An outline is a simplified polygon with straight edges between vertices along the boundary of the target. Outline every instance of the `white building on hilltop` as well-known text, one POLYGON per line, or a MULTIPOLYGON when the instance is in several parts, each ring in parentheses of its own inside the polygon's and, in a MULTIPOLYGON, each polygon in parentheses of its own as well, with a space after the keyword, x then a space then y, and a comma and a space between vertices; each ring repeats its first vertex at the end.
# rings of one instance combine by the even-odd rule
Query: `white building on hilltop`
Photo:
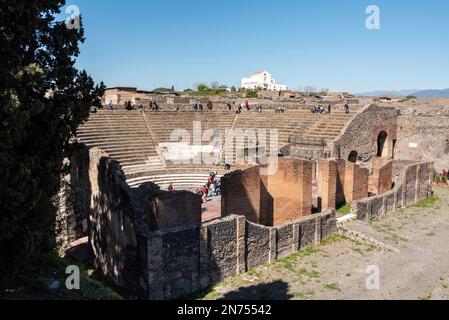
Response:
POLYGON ((247 89, 254 89, 258 88, 271 91, 283 91, 288 90, 288 85, 277 84, 275 80, 272 77, 271 73, 264 71, 260 71, 250 75, 248 78, 241 78, 241 87, 247 89))

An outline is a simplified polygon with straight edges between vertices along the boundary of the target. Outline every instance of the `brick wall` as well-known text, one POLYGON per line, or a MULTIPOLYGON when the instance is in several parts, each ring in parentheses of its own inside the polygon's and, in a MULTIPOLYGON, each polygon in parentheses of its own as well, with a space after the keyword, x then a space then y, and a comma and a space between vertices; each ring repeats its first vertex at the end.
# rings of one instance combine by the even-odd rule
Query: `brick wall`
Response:
POLYGON ((334 160, 329 160, 321 159, 317 161, 317 178, 316 178, 318 186, 318 206, 320 211, 325 210, 331 208, 336 208, 337 202, 337 162, 334 160))
POLYGON ((387 161, 382 158, 373 158, 373 170, 372 174, 369 179, 369 192, 376 194, 382 194, 391 190, 392 186, 393 172, 393 161, 391 160, 387 161))
POLYGON ((261 190, 261 179, 259 173, 259 167, 254 167, 243 171, 235 171, 225 176, 221 179, 222 183, 222 198, 221 203, 223 216, 234 214, 245 215, 248 220, 255 223, 260 223, 261 190))
POLYGON ((277 169, 273 174, 267 175, 261 174, 261 169, 267 169, 267 165, 257 166, 244 171, 237 171, 224 176, 222 179, 222 216, 233 214, 244 215, 249 221, 265 225, 278 225, 290 220, 296 219, 302 216, 311 214, 312 210, 312 163, 308 161, 290 158, 279 158, 277 162, 277 169))
POLYGON ((365 198, 368 194, 368 181, 369 173, 368 169, 362 168, 358 165, 348 161, 338 159, 336 160, 337 164, 337 195, 336 199, 337 205, 350 202, 361 199, 365 198))

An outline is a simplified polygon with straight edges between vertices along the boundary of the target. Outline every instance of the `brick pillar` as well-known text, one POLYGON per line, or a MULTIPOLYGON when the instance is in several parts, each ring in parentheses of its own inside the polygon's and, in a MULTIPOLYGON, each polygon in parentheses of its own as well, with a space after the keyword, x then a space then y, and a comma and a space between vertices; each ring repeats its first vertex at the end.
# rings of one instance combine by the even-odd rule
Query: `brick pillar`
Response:
POLYGON ((368 197, 368 185, 369 173, 368 169, 361 168, 357 165, 350 162, 346 162, 345 169, 344 195, 347 203, 368 197))
POLYGON ((317 161, 317 174, 318 192, 318 196, 321 201, 319 201, 321 211, 336 207, 337 189, 337 164, 335 160, 329 160, 321 159, 317 161))

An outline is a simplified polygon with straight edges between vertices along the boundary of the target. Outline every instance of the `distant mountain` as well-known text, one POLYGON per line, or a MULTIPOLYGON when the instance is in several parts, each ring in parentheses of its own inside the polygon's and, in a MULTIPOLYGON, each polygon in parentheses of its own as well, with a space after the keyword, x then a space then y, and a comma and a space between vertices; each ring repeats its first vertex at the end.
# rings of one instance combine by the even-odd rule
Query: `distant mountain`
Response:
POLYGON ((432 89, 430 90, 424 90, 413 93, 413 95, 419 98, 435 99, 436 98, 449 98, 449 89, 437 90, 432 89))
POLYGON ((449 98, 449 89, 437 89, 421 90, 413 89, 415 90, 409 89, 411 90, 407 90, 389 91, 388 90, 382 91, 382 90, 359 93, 354 94, 357 96, 369 96, 367 97, 383 96, 398 97, 415 96, 419 98, 433 99, 438 98, 449 98))
POLYGON ((414 93, 420 91, 417 89, 411 89, 409 90, 402 90, 394 91, 382 90, 366 92, 358 93, 354 94, 357 96, 365 96, 369 97, 384 96, 399 97, 403 97, 414 94, 414 93))

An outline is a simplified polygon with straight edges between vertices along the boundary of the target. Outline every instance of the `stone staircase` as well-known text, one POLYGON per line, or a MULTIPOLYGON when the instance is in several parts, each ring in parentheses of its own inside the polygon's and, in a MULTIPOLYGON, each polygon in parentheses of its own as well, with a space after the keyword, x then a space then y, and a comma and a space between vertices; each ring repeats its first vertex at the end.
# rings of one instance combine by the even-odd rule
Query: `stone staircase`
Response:
POLYGON ((84 143, 89 146, 99 148, 107 152, 110 157, 120 162, 125 173, 140 170, 159 170, 165 168, 156 151, 154 142, 150 134, 140 111, 111 110, 101 110, 96 113, 91 114, 87 122, 79 127, 76 135, 80 142, 84 143))
POLYGON ((306 129, 302 135, 303 138, 311 140, 333 140, 340 135, 342 130, 344 126, 354 118, 355 113, 351 113, 347 114, 343 113, 333 113, 329 115, 318 115, 318 120, 312 125, 306 129))
MULTIPOLYGON (((278 149, 289 144, 292 137, 321 142, 325 140, 333 140, 340 134, 343 127, 353 118, 355 114, 346 115, 342 112, 335 112, 330 115, 320 115, 314 114, 307 110, 289 110, 284 113, 275 113, 271 110, 265 110, 262 114, 245 111, 237 115, 231 112, 218 111, 208 112, 174 111, 147 112, 119 110, 100 110, 91 115, 86 123, 80 126, 77 132, 77 137, 79 141, 93 147, 101 148, 112 158, 120 162, 125 173, 128 182, 131 187, 137 187, 145 182, 150 181, 160 185, 164 189, 172 182, 176 188, 190 189, 199 187, 205 183, 211 171, 220 171, 223 167, 218 167, 202 164, 181 166, 166 160, 162 157, 159 145, 172 142, 170 136, 177 128, 190 135, 189 143, 193 143, 193 135, 194 121, 201 124, 201 136, 206 130, 213 129, 219 132, 224 141, 226 129, 241 130, 254 129, 256 134, 261 129, 266 129, 267 149, 265 153, 269 157, 270 149, 270 129, 277 129, 278 135, 278 149)), ((248 163, 234 165, 234 161, 225 160, 232 165, 233 170, 240 167, 247 167, 248 163)), ((233 141, 232 159, 236 159, 237 151, 236 140, 233 141)), ((244 149, 248 147, 248 138, 245 137, 244 149)), ((203 146, 210 143, 202 141, 203 146)))

